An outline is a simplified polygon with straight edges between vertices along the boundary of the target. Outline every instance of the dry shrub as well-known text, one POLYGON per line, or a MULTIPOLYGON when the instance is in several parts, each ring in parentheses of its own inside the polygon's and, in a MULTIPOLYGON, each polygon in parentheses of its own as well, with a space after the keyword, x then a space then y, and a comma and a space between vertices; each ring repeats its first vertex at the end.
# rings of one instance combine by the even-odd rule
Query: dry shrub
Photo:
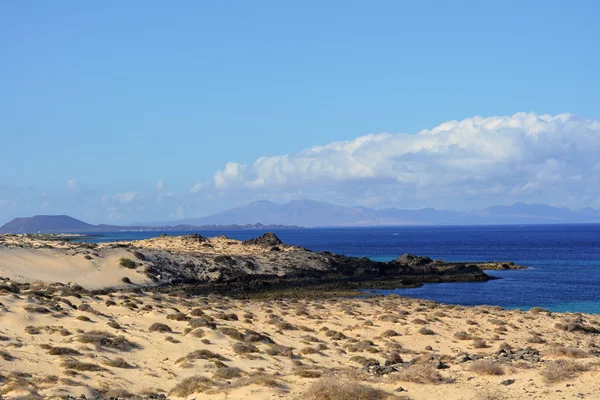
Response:
POLYGON ((304 400, 378 400, 393 399, 394 397, 384 391, 365 385, 354 382, 342 380, 330 377, 328 378, 322 378, 312 384, 310 388, 300 397, 304 400))
POLYGON ((104 362, 104 364, 111 367, 127 369, 134 368, 134 366, 130 364, 122 358, 119 357, 112 360, 108 360, 104 362))
POLYGON ((35 305, 27 305, 23 308, 27 311, 31 313, 34 313, 47 314, 51 312, 50 310, 44 307, 35 305))
POLYGON ((191 310, 190 315, 194 317, 199 317, 203 315, 204 315, 204 311, 200 308, 195 308, 191 310))
POLYGON ((541 336, 537 335, 532 335, 532 336, 527 338, 526 341, 529 343, 538 344, 542 344, 546 342, 541 336))
POLYGON ((292 358, 293 356, 293 348, 291 347, 284 346, 275 344, 271 344, 267 349, 265 352, 269 355, 274 356, 282 356, 292 358))
POLYGON ((472 338, 472 336, 467 333, 463 331, 459 331, 454 334, 454 337, 459 340, 471 340, 472 338))
POLYGON ((92 322, 92 321, 89 317, 81 315, 79 316, 77 316, 76 319, 84 322, 92 322))
POLYGON ((11 354, 3 350, 0 350, 0 358, 4 359, 6 361, 11 361, 15 359, 11 354))
POLYGON ((383 332, 382 331, 381 337, 392 337, 399 336, 399 333, 394 330, 390 329, 383 332))
POLYGON ((507 398, 504 393, 496 389, 486 388, 482 389, 479 389, 475 395, 472 399, 473 400, 503 400, 507 399, 507 398))
POLYGON ((319 352, 320 351, 312 347, 305 347, 300 350, 301 355, 302 354, 305 355, 314 354, 318 354, 319 352))
POLYGON ((238 343, 234 343, 232 346, 233 350, 236 354, 242 354, 255 353, 259 352, 259 349, 255 346, 251 344, 247 343, 239 342, 238 343))
POLYGON ((180 363, 187 360, 191 361, 192 360, 200 359, 213 360, 217 360, 224 361, 226 358, 219 354, 205 349, 197 350, 177 360, 175 363, 180 363))
POLYGON ((76 360, 72 359, 70 360, 65 360, 61 365, 63 368, 78 371, 88 371, 95 372, 106 371, 106 369, 98 365, 91 363, 80 362, 76 360))
POLYGON ((477 360, 472 363, 469 368, 470 371, 483 375, 489 375, 496 376, 505 374, 504 369, 499 363, 493 361, 487 360, 477 360))
POLYGON ((589 356, 589 354, 583 350, 574 347, 560 346, 551 347, 548 353, 556 356, 560 356, 572 358, 585 358, 589 356))
POLYGON ((230 379, 237 378, 241 377, 243 371, 241 369, 234 367, 230 367, 224 366, 226 367, 219 368, 216 370, 213 376, 214 379, 223 379, 225 380, 230 379))
POLYGON ((53 355, 64 356, 62 355, 76 356, 80 356, 81 354, 80 352, 74 349, 65 347, 50 347, 48 350, 48 354, 53 355))
POLYGON ((194 376, 185 379, 179 383, 169 392, 169 396, 182 397, 187 397, 193 394, 197 393, 201 393, 205 391, 211 387, 214 382, 208 378, 201 376, 194 376))
POLYGON ((418 332, 423 335, 435 335, 435 332, 427 328, 424 327, 420 329, 419 330, 418 332))
POLYGON ((168 314, 166 317, 167 320, 183 321, 187 321, 191 320, 191 318, 180 312, 179 312, 172 314, 168 314))
POLYGON ((149 328, 149 331, 152 332, 168 333, 172 332, 172 330, 168 325, 161 323, 155 322, 157 323, 153 323, 149 328))
POLYGON ((82 343, 93 344, 99 349, 104 348, 102 347, 110 348, 122 351, 127 351, 141 347, 139 345, 124 338, 124 336, 118 336, 108 332, 102 331, 89 331, 79 336, 78 341, 82 343))
POLYGON ((480 339, 473 341, 473 348, 478 349, 488 348, 489 347, 486 342, 485 340, 480 339))
POLYGON ((134 397, 134 395, 124 389, 116 389, 112 388, 114 389, 110 389, 107 391, 102 393, 105 398, 114 399, 119 399, 130 398, 134 397))
POLYGON ((572 379, 577 373, 589 371, 589 366, 582 364, 563 360, 559 360, 551 363, 546 366, 540 373, 541 375, 547 383, 555 383, 563 381, 572 379))
POLYGON ((426 363, 417 363, 401 371, 398 378, 402 381, 409 382, 424 384, 436 383, 440 383, 443 381, 443 377, 439 372, 433 365, 426 363))
POLYGON ((295 371, 295 375, 305 378, 321 378, 323 374, 319 371, 304 368, 300 368, 295 371))

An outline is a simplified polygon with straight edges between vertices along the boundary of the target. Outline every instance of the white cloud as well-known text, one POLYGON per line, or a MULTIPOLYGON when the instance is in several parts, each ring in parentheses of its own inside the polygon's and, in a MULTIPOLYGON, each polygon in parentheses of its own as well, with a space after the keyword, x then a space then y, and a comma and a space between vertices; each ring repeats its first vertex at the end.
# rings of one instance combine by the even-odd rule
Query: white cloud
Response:
POLYGON ((118 203, 125 204, 130 203, 137 199, 140 195, 140 193, 129 191, 128 192, 118 193, 115 194, 111 196, 111 200, 118 203))
POLYGON ((79 184, 76 179, 69 179, 71 180, 67 180, 66 183, 68 190, 75 192, 78 192, 79 190, 79 184))
POLYGON ((165 182, 162 180, 158 180, 156 183, 156 190, 159 191, 163 190, 166 186, 165 182))
POLYGON ((217 171, 214 177, 214 184, 216 188, 224 188, 229 187, 238 183, 242 180, 243 176, 242 176, 246 168, 246 164, 240 164, 233 162, 229 162, 222 171, 217 171))
POLYGON ((597 156, 600 152, 600 121, 581 119, 572 114, 538 115, 531 113, 518 113, 512 116, 492 117, 475 117, 459 121, 446 122, 430 130, 424 130, 415 134, 395 134, 385 133, 368 135, 349 141, 335 142, 328 145, 309 148, 297 153, 260 158, 250 165, 231 162, 214 175, 214 187, 223 190, 243 190, 257 192, 303 190, 318 194, 324 187, 339 192, 358 194, 364 187, 364 199, 370 203, 375 199, 402 195, 404 199, 428 198, 440 200, 440 196, 455 201, 465 194, 499 196, 499 202, 516 199, 520 196, 548 196, 546 202, 553 203, 576 193, 583 194, 600 190, 597 156))
POLYGON ((210 183, 208 182, 199 182, 190 188, 188 192, 192 194, 195 194, 200 192, 204 189, 210 186, 210 183))

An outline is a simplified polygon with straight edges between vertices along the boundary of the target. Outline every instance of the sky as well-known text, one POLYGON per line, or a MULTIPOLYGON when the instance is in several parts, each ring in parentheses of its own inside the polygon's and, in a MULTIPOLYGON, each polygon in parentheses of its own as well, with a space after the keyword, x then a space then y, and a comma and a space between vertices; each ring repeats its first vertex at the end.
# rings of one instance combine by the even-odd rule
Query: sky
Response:
POLYGON ((455 1, 328 1, 280 2, 276 1, 164 2, 131 1, 33 2, 15 0, 0 2, 0 222, 36 214, 67 214, 94 223, 123 223, 173 220, 201 216, 263 198, 277 202, 306 198, 346 205, 410 208, 468 209, 524 201, 576 208, 600 206, 600 101, 599 3, 594 1, 455 1))

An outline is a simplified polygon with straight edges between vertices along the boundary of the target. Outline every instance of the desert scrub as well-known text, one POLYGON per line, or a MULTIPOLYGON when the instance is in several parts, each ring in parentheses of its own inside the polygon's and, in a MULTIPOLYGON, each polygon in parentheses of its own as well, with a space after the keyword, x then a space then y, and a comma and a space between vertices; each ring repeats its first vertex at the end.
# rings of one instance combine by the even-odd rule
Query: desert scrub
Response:
POLYGON ((0 358, 4 359, 6 361, 11 361, 15 359, 11 354, 3 350, 0 350, 0 358))
POLYGON ((237 354, 259 353, 259 349, 255 346, 249 343, 239 342, 237 343, 232 344, 233 351, 237 354))
POLYGON ((199 359, 212 360, 226 361, 225 357, 217 353, 204 349, 200 350, 197 350, 186 355, 186 356, 182 357, 174 363, 178 364, 185 361, 190 361, 199 359))
POLYGON ((417 363, 406 368, 399 373, 398 378, 401 381, 423 384, 438 383, 443 382, 443 377, 439 372, 433 365, 426 363, 417 363))
POLYGON ((493 361, 487 360, 477 360, 472 363, 469 368, 470 371, 483 375, 489 375, 496 376, 505 374, 504 369, 499 363, 493 361))
POLYGON ((78 356, 82 355, 79 351, 71 348, 65 347, 54 347, 50 346, 48 349, 48 354, 52 355, 63 356, 67 355, 70 356, 78 356))
POLYGON ((168 314, 166 317, 167 320, 184 321, 188 321, 192 319, 184 314, 184 313, 179 312, 172 314, 168 314))
POLYGON ((153 332, 168 333, 172 332, 172 330, 168 325, 161 323, 155 322, 157 323, 153 323, 149 328, 149 332, 153 332))
POLYGON ((220 379, 225 380, 242 377, 242 372, 244 372, 240 369, 235 367, 230 367, 224 366, 226 367, 217 368, 213 376, 214 379, 220 379))
POLYGON ((63 368, 80 372, 85 371, 95 372, 106 371, 106 369, 98 365, 91 363, 80 362, 76 360, 65 360, 61 365, 63 368))
POLYGON ((463 331, 459 331, 454 334, 454 338, 458 339, 459 340, 470 340, 473 338, 469 334, 463 331))
POLYGON ((294 374, 303 378, 311 378, 313 379, 322 377, 322 372, 313 369, 307 368, 299 368, 295 370, 294 374))
POLYGON ((271 344, 267 349, 265 352, 269 355, 274 356, 282 356, 286 357, 293 358, 293 348, 276 344, 271 344))
POLYGON ((589 356, 589 354, 583 350, 574 347, 560 346, 554 346, 549 349, 548 353, 552 355, 573 358, 585 358, 589 356))
POLYGON ((301 397, 306 400, 378 400, 393 399, 394 397, 386 392, 366 385, 346 380, 342 380, 334 378, 322 378, 312 384, 310 388, 301 397))
POLYGON ((169 396, 182 397, 187 397, 193 394, 197 393, 201 393, 209 389, 213 385, 213 381, 211 379, 201 376, 194 376, 185 379, 179 383, 169 392, 169 396))
POLYGON ((130 269, 134 269, 137 268, 138 264, 134 261, 128 258, 121 258, 119 261, 119 263, 122 267, 130 269))
POLYGON ((103 362, 103 364, 112 367, 116 368, 129 369, 134 368, 134 366, 130 364, 122 358, 119 357, 111 360, 107 360, 103 362))
POLYGON ((90 331, 82 334, 76 339, 82 343, 91 344, 95 345, 97 349, 105 348, 109 348, 123 351, 127 351, 139 348, 139 345, 126 339, 124 336, 118 336, 108 332, 94 330, 96 331, 90 331))
POLYGON ((24 308, 27 312, 34 313, 47 314, 51 312, 50 310, 44 307, 35 305, 28 305, 24 306, 24 308))
POLYGON ((423 327, 424 328, 420 328, 418 332, 423 335, 435 335, 435 332, 427 328, 423 327))
POLYGON ((540 373, 546 383, 555 383, 567 380, 573 379, 577 373, 589 371, 590 367, 584 364, 577 363, 570 361, 561 360, 550 363, 546 366, 540 373))
POLYGON ((390 329, 383 332, 382 331, 381 337, 391 337, 400 336, 400 334, 394 330, 390 329))

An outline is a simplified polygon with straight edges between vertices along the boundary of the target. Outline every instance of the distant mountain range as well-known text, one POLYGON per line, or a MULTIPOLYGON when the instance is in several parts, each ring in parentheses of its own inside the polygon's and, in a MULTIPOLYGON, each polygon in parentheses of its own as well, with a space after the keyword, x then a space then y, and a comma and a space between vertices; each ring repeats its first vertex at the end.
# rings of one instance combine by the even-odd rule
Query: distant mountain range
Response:
POLYGON ((204 217, 163 223, 145 224, 138 224, 134 226, 92 225, 65 215, 55 216, 36 216, 28 218, 16 218, 0 228, 0 233, 29 233, 44 232, 85 233, 131 230, 166 231, 185 230, 238 229, 267 229, 293 227, 372 226, 427 225, 473 225, 591 223, 600 223, 600 211, 592 208, 573 210, 564 207, 558 208, 546 205, 517 203, 509 206, 493 206, 482 209, 469 211, 452 211, 429 208, 414 210, 393 208, 377 209, 362 207, 347 207, 309 200, 298 200, 283 204, 278 204, 268 201, 259 201, 204 217))
POLYGON ((393 208, 377 209, 362 207, 347 207, 309 200, 298 200, 283 204, 278 204, 268 201, 256 201, 241 207, 234 208, 205 217, 175 221, 168 224, 187 224, 194 225, 254 223, 292 225, 309 227, 328 226, 382 226, 405 225, 469 225, 492 224, 516 224, 583 223, 600 222, 600 211, 590 208, 578 210, 552 207, 547 205, 518 203, 508 206, 494 206, 472 211, 452 211, 429 208, 414 210, 393 208))
POLYGON ((105 232, 128 231, 159 231, 163 232, 176 231, 219 230, 254 229, 266 230, 271 229, 294 228, 277 225, 248 224, 214 225, 194 226, 196 225, 175 224, 172 226, 129 226, 107 225, 103 224, 97 225, 93 225, 65 215, 38 215, 33 217, 21 218, 16 218, 1 227, 0 228, 0 234, 7 233, 84 233, 105 232))

